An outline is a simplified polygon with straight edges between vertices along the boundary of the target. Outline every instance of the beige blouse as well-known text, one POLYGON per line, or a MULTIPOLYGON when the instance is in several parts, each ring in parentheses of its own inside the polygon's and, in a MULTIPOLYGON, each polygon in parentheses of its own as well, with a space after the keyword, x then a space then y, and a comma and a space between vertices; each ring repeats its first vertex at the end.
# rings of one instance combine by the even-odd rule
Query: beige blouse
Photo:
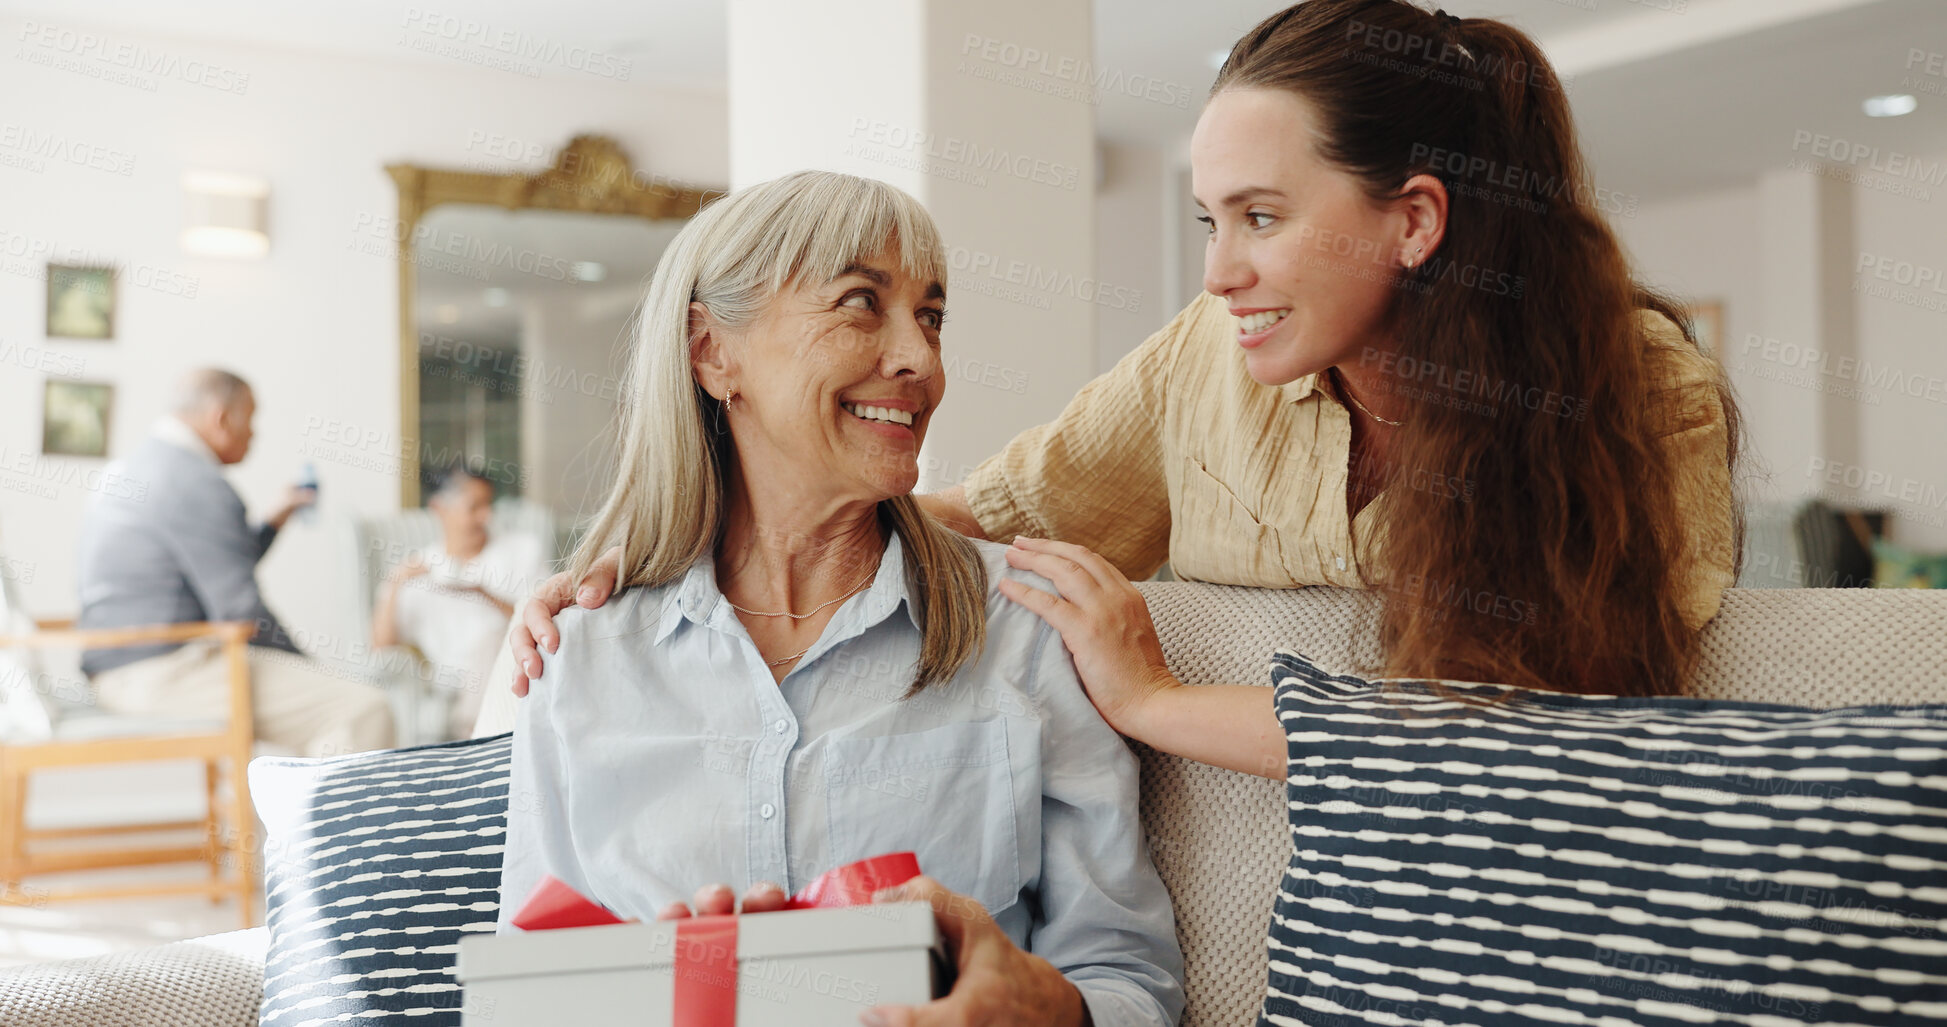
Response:
MULTIPOLYGON (((1018 533, 1078 542, 1099 552, 1133 580, 1151 576, 1167 559, 1178 578, 1261 587, 1368 586, 1361 568, 1375 566, 1382 494, 1352 518, 1346 513, 1351 417, 1320 375, 1309 376, 1276 387, 1251 380, 1235 344, 1235 323, 1222 300, 1206 292, 1110 371, 1086 385, 1053 422, 1024 431, 964 482, 970 509, 988 537, 1005 541, 1018 533)), ((1691 515, 1683 578, 1685 621, 1697 628, 1716 614, 1722 590, 1732 585, 1735 554, 1725 415, 1713 387, 1719 369, 1660 315, 1645 313, 1645 327, 1658 355, 1670 430, 1664 437, 1676 460, 1679 503, 1691 515)), ((1501 402, 1548 402, 1529 394, 1501 402)), ((1461 396, 1492 405, 1491 397, 1461 396)))

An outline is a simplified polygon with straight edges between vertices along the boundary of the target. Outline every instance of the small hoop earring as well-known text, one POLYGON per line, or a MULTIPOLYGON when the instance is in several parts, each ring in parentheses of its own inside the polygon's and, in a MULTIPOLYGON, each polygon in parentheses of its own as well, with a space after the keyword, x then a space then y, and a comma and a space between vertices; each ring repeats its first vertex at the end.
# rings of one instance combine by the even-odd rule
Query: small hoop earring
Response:
POLYGON ((719 435, 724 434, 725 430, 724 424, 737 391, 733 388, 728 390, 721 401, 718 410, 714 412, 714 432, 719 435))

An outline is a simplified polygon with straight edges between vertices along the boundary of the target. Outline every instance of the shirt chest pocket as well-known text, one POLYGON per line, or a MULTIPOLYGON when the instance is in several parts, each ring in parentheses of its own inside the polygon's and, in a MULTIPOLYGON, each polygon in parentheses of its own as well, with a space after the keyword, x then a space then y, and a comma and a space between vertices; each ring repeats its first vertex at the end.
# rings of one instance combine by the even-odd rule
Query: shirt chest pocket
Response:
POLYGON ((915 851, 922 871, 952 890, 973 897, 994 914, 1017 902, 1022 886, 1016 811, 1005 721, 950 724, 918 732, 867 738, 833 739, 829 748, 825 774, 832 861, 835 867, 888 852, 915 851))
POLYGON ((1185 456, 1182 463, 1180 510, 1172 525, 1171 551, 1173 567, 1185 578, 1262 587, 1289 587, 1296 583, 1286 561, 1279 529, 1261 520, 1258 513, 1233 488, 1193 457, 1185 456))

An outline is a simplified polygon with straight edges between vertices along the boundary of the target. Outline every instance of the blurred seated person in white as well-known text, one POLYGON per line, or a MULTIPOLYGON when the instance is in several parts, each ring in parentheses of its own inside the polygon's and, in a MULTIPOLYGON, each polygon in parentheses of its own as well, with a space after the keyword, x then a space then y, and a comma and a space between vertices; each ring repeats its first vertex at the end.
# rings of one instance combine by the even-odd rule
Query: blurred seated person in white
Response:
POLYGON ((431 664, 434 683, 454 693, 447 726, 452 738, 469 735, 481 703, 484 684, 501 647, 514 604, 548 574, 542 541, 526 533, 490 534, 495 486, 480 470, 461 463, 445 469, 435 483, 427 504, 442 529, 441 547, 409 554, 380 587, 371 631, 375 647, 412 646, 431 664))
MULTIPOLYGON (((159 419, 119 470, 130 488, 102 491, 83 516, 79 560, 80 628, 97 629, 205 621, 250 621, 258 628, 248 651, 256 734, 261 740, 308 755, 327 755, 391 747, 395 724, 384 692, 333 676, 299 650, 262 598, 253 573, 290 513, 315 499, 314 491, 295 488, 263 524, 249 524, 242 500, 223 476, 223 467, 242 461, 250 448, 255 401, 249 384, 225 370, 199 369, 183 378, 175 412, 159 419)), ((81 667, 94 681, 101 707, 126 714, 163 717, 222 718, 229 710, 228 668, 214 643, 196 642, 88 650, 81 667)))

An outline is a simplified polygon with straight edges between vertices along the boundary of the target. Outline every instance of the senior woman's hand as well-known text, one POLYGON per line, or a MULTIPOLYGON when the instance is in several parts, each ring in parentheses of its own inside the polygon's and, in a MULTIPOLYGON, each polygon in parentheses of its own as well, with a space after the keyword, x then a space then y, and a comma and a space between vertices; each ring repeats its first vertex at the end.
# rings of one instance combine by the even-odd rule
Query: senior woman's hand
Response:
POLYGON ((769 882, 761 882, 751 886, 744 895, 740 910, 736 903, 731 888, 723 884, 708 885, 698 889, 689 904, 678 902, 669 904, 659 911, 656 920, 661 921, 683 919, 693 916, 727 915, 734 912, 751 913, 768 913, 783 909, 789 898, 780 886, 769 882))
POLYGON ((541 676, 543 666, 538 647, 544 643, 549 653, 556 652, 560 636, 553 623, 554 616, 574 603, 590 610, 602 606, 614 591, 619 571, 621 548, 617 546, 603 552, 577 587, 566 570, 551 576, 541 583, 521 608, 509 635, 509 644, 514 656, 512 688, 516 696, 524 697, 528 693, 531 679, 541 676))
POLYGON ((1017 536, 1005 555, 1010 565, 1042 575, 1058 587, 1059 596, 1006 579, 999 580, 998 589, 1011 600, 1036 613, 1056 629, 1074 659, 1077 673, 1089 696, 1107 723, 1126 736, 1139 736, 1142 710, 1157 695, 1181 684, 1169 671, 1144 598, 1121 572, 1097 553, 1079 544, 1017 536))
POLYGON ((1079 989, 1046 960, 1021 950, 1005 935, 977 900, 950 891, 929 877, 921 876, 903 885, 874 894, 874 903, 924 901, 931 903, 949 952, 957 967, 957 978, 949 996, 918 1006, 880 1006, 866 1011, 860 1018, 865 1027, 981 1027, 1020 1024, 1076 1026, 1093 1024, 1079 989))

